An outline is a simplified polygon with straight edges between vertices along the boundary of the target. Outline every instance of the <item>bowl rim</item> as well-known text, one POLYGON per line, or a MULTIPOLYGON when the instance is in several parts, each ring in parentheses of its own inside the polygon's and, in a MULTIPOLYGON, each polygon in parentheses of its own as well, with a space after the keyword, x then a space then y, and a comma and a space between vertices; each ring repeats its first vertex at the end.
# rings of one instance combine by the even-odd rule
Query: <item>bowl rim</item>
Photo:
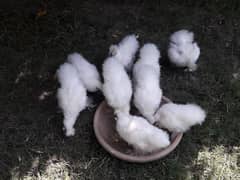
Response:
MULTIPOLYGON (((180 142, 183 136, 183 133, 178 133, 170 145, 162 150, 158 152, 156 152, 152 154, 141 156, 134 156, 128 155, 116 150, 104 140, 105 139, 100 137, 102 137, 100 132, 98 128, 97 127, 97 117, 99 117, 100 113, 100 111, 104 105, 105 106, 107 103, 105 100, 101 102, 96 111, 94 115, 94 119, 93 123, 94 131, 96 137, 101 146, 108 152, 113 156, 117 158, 128 162, 139 163, 144 163, 154 161, 160 159, 164 157, 168 154, 172 152, 180 142)), ((168 102, 172 102, 171 100, 164 96, 163 95, 162 99, 168 102)))

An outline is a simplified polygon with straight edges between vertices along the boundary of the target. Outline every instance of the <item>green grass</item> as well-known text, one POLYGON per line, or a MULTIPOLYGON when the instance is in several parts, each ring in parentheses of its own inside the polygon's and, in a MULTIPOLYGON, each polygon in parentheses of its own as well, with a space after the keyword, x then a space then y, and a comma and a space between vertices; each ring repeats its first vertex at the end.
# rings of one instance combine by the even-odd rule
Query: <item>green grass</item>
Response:
MULTIPOLYGON (((40 2, 27 0, 15 2, 13 0, 0 3, 0 129, 0 179, 105 179, 131 179, 167 180, 184 179, 239 179, 240 154, 240 123, 239 118, 240 114, 239 77, 235 74, 240 72, 240 44, 239 1, 234 1, 174 1, 150 1, 136 0, 131 2, 124 0, 111 1, 107 0, 101 2, 96 0, 68 2, 64 0, 48 2, 47 15, 35 19, 33 13, 40 2), (64 62, 67 54, 76 51, 80 51, 101 70, 101 65, 107 54, 109 45, 118 42, 121 38, 130 33, 138 33, 142 45, 146 42, 155 42, 161 50, 163 64, 162 69, 161 85, 165 95, 176 102, 194 102, 202 106, 208 113, 206 121, 202 126, 197 126, 186 133, 177 149, 165 158, 155 162, 144 164, 132 164, 121 161, 112 157, 98 144, 93 132, 92 123, 94 111, 84 111, 76 124, 76 136, 69 138, 64 137, 62 131, 62 115, 57 106, 55 95, 58 84, 54 78, 55 71, 60 64, 64 62), (169 36, 172 32, 184 28, 193 30, 201 49, 198 72, 192 73, 186 73, 181 69, 175 69, 167 64, 166 50, 169 36), (39 97, 44 91, 53 92, 44 100, 40 102, 39 97)), ((97 104, 104 98, 99 94, 95 94, 97 104)))

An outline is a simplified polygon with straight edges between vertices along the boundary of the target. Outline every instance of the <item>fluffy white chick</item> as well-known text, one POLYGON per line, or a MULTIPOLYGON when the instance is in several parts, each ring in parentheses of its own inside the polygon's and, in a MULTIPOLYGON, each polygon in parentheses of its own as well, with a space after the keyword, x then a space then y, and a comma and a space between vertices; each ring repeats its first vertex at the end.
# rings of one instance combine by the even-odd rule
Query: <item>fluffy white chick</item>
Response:
POLYGON ((156 46, 153 44, 146 44, 141 48, 140 53, 140 58, 135 64, 133 69, 134 89, 134 99, 133 101, 135 106, 139 111, 150 123, 154 123, 154 115, 160 105, 162 97, 162 91, 160 87, 160 68, 159 63, 160 53, 156 46))
POLYGON ((103 65, 103 75, 104 81, 102 90, 105 97, 107 101, 110 106, 117 110, 123 111, 127 113, 130 109, 130 104, 132 93, 132 85, 130 80, 125 70, 123 65, 113 57, 108 57, 105 61, 103 65))
POLYGON ((206 117, 206 113, 200 106, 193 104, 180 104, 169 103, 165 104, 161 107, 160 108, 155 115, 156 122, 158 123, 160 127, 165 128, 172 132, 184 132, 188 130, 192 126, 198 124, 202 124, 206 117))
POLYGON ((120 112, 117 112, 116 127, 116 129, 122 139, 126 141, 128 144, 132 145, 135 149, 146 153, 155 151, 166 147, 170 144, 169 135, 164 131, 152 125, 145 119, 141 117, 137 116, 132 116, 132 115, 120 112))
POLYGON ((101 90, 102 83, 101 82, 99 73, 96 67, 92 64, 87 61, 81 54, 77 53, 71 53, 73 54, 69 54, 67 58, 68 62, 69 62, 75 66, 78 72, 79 77, 88 91, 93 92, 98 91, 96 90, 101 90))
POLYGON ((179 67, 187 67, 189 71, 194 71, 197 69, 197 65, 196 63, 199 57, 200 53, 200 49, 197 43, 195 42, 194 41, 194 36, 193 32, 190 32, 186 30, 181 30, 174 33, 170 36, 170 42, 168 52, 168 56, 170 61, 174 64, 179 67))
POLYGON ((59 106, 62 110, 64 115, 64 121, 63 119, 64 128, 66 131, 66 136, 73 136, 75 133, 74 125, 76 121, 78 114, 84 109, 85 109, 87 101, 87 97, 86 90, 79 78, 78 75, 77 71, 74 66, 68 63, 63 63, 65 64, 61 65, 57 71, 57 75, 58 81, 59 81, 61 86, 58 90, 57 93, 57 97, 59 106))
POLYGON ((122 39, 122 41, 117 45, 111 45, 109 49, 109 53, 110 55, 115 57, 119 62, 121 62, 128 71, 130 70, 133 64, 134 58, 137 51, 139 47, 139 43, 136 36, 134 35, 129 35, 122 39))

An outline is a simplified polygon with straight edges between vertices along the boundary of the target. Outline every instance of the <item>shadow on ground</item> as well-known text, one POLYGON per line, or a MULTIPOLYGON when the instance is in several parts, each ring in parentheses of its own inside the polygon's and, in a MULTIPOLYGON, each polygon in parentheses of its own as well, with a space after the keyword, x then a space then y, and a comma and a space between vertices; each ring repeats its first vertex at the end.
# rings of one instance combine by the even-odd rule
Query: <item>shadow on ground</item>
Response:
MULTIPOLYGON (((239 71, 240 41, 239 3, 234 1, 225 2, 219 1, 199 1, 195 2, 186 0, 180 2, 174 1, 150 1, 137 0, 130 2, 122 0, 101 2, 96 0, 82 1, 46 1, 47 7, 47 14, 36 18, 36 12, 40 4, 39 1, 23 1, 15 2, 11 0, 0 4, 0 97, 0 179, 18 179, 30 177, 37 179, 42 176, 50 174, 50 177, 55 178, 54 171, 62 177, 69 177, 76 179, 200 179, 204 169, 204 164, 195 164, 199 152, 206 148, 211 149, 217 146, 223 146, 228 153, 232 153, 234 147, 239 146, 240 131, 239 110, 239 81, 233 81, 232 74, 239 71), (107 54, 109 45, 116 42, 129 33, 135 33, 139 35, 142 44, 146 42, 155 42, 162 52, 162 79, 161 84, 166 96, 177 102, 196 102, 205 108, 208 112, 208 117, 206 123, 193 129, 184 135, 182 142, 174 152, 164 159, 151 163, 139 165, 126 163, 113 158, 102 149, 95 139, 92 127, 94 110, 82 112, 76 125, 77 135, 72 138, 64 138, 61 130, 62 124, 62 116, 57 106, 55 95, 58 85, 54 77, 55 70, 65 59, 67 54, 76 51, 80 51, 101 69, 101 65, 107 54), (186 28, 195 32, 196 38, 201 48, 201 55, 199 63, 199 70, 195 73, 187 73, 169 66, 166 62, 166 51, 168 38, 171 33, 182 28, 186 28), (45 91, 51 93, 43 100, 39 100, 39 96, 45 91), (47 167, 53 165, 52 169, 47 167)), ((98 104, 102 99, 101 95, 95 94, 98 104)))

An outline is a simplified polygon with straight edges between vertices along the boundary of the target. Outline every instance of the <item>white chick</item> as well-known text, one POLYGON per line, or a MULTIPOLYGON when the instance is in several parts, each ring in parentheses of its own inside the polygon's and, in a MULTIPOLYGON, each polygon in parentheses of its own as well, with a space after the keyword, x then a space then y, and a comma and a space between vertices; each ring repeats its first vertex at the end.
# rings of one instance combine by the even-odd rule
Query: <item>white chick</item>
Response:
POLYGON ((133 64, 134 58, 137 51, 139 47, 139 43, 135 35, 128 35, 117 45, 111 45, 109 49, 109 53, 110 55, 115 57, 118 61, 122 63, 127 70, 130 71, 133 64))
POLYGON ((63 63, 65 64, 61 65, 57 71, 57 76, 61 86, 58 90, 57 93, 57 97, 59 106, 62 110, 64 115, 64 121, 63 119, 64 128, 66 131, 66 136, 73 136, 75 133, 74 125, 76 121, 78 114, 86 107, 87 99, 86 89, 80 80, 78 76, 77 70, 74 67, 74 66, 68 63, 63 63))
POLYGON ((140 58, 135 64, 133 69, 134 89, 134 101, 133 99, 134 104, 139 111, 150 123, 154 123, 154 115, 160 105, 162 97, 162 91, 160 87, 160 68, 159 63, 160 53, 156 46, 153 44, 146 44, 141 48, 140 53, 140 58))
POLYGON ((131 145, 137 150, 139 150, 146 153, 148 152, 152 152, 166 147, 170 144, 169 135, 164 131, 152 125, 145 119, 141 117, 135 116, 121 112, 117 112, 116 127, 116 129, 122 139, 126 141, 127 143, 131 145))
POLYGON ((73 53, 69 55, 68 56, 67 58, 68 62, 69 62, 75 66, 78 72, 79 77, 88 91, 93 92, 98 91, 96 90, 101 90, 102 83, 101 82, 99 73, 96 67, 92 64, 87 61, 81 54, 77 53, 73 53))
POLYGON ((179 67, 187 67, 189 71, 194 71, 197 69, 197 65, 196 63, 199 57, 200 53, 200 49, 197 43, 195 42, 194 41, 194 36, 193 32, 190 32, 186 30, 181 30, 172 34, 170 38, 170 43, 168 51, 168 56, 170 61, 174 64, 179 67))
POLYGON ((206 113, 200 106, 193 104, 184 104, 186 105, 180 104, 169 103, 165 104, 161 107, 160 108, 155 115, 156 121, 159 125, 160 127, 165 128, 172 132, 184 132, 188 130, 192 126, 198 124, 202 124, 206 117, 206 113))
POLYGON ((105 61, 103 65, 103 76, 104 80, 103 89, 103 93, 109 105, 115 109, 116 110, 124 111, 124 112, 128 113, 130 109, 130 104, 132 93, 132 85, 130 80, 125 70, 123 65, 113 57, 108 57, 105 61))

